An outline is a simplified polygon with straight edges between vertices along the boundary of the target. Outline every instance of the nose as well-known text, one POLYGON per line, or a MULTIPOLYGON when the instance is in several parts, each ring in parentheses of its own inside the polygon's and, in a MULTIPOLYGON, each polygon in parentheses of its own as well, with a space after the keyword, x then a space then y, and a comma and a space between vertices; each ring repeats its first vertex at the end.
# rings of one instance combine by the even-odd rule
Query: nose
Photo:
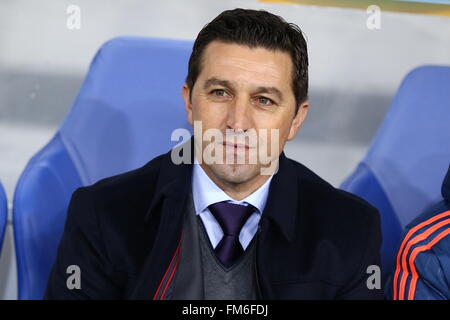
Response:
POLYGON ((252 128, 253 124, 251 112, 251 106, 247 101, 245 97, 236 98, 234 103, 230 105, 227 114, 227 129, 231 129, 235 131, 241 131, 245 132, 249 129, 252 128))

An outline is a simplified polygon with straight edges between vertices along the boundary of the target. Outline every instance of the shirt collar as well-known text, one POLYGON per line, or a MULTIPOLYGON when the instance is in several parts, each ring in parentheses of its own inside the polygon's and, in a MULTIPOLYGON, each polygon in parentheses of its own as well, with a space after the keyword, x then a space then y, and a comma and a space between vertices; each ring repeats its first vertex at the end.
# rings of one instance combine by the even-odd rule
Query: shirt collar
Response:
POLYGON ((233 203, 239 204, 248 203, 258 209, 258 213, 261 214, 265 207, 267 200, 270 185, 273 175, 268 178, 264 183, 264 184, 251 194, 245 198, 239 201, 233 199, 229 196, 211 180, 197 161, 195 159, 193 168, 192 185, 193 198, 196 214, 199 214, 205 210, 209 205, 223 201, 230 201, 233 203))

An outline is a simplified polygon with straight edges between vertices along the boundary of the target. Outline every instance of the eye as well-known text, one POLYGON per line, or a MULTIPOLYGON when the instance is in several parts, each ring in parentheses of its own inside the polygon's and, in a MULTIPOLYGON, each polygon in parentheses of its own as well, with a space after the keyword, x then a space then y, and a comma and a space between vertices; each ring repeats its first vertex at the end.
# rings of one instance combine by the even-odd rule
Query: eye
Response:
POLYGON ((270 106, 276 103, 272 100, 266 97, 260 96, 261 97, 257 97, 257 99, 258 103, 259 103, 264 106, 270 106))
POLYGON ((225 97, 227 93, 226 90, 222 89, 214 89, 216 90, 212 90, 211 93, 213 96, 220 97, 225 97))

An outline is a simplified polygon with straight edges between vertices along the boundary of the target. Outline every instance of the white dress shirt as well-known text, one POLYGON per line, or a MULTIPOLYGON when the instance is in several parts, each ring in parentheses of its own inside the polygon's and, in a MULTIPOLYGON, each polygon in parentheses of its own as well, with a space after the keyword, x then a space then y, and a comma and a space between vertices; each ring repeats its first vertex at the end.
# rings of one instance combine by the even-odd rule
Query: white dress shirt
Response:
POLYGON ((207 175, 196 160, 193 167, 192 188, 194 206, 196 214, 200 216, 212 245, 214 249, 223 237, 223 232, 218 222, 207 207, 210 205, 218 202, 225 201, 246 206, 250 204, 257 208, 248 219, 242 228, 239 236, 239 240, 242 246, 245 250, 256 233, 262 213, 266 204, 270 183, 273 175, 269 177, 261 187, 245 198, 240 201, 234 200, 215 184, 207 175))

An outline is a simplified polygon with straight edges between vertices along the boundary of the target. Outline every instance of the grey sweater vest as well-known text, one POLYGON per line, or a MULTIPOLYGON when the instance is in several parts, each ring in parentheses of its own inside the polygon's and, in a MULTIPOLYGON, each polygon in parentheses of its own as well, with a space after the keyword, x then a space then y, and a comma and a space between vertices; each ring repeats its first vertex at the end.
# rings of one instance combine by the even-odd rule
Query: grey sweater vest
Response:
POLYGON ((244 300, 258 299, 257 294, 255 272, 255 255, 256 239, 253 239, 238 261, 229 270, 223 266, 215 255, 214 251, 200 217, 195 214, 191 191, 188 198, 183 227, 183 237, 179 265, 173 281, 169 287, 166 299, 189 300, 205 299, 210 300, 220 300, 224 299, 231 300, 244 300))

